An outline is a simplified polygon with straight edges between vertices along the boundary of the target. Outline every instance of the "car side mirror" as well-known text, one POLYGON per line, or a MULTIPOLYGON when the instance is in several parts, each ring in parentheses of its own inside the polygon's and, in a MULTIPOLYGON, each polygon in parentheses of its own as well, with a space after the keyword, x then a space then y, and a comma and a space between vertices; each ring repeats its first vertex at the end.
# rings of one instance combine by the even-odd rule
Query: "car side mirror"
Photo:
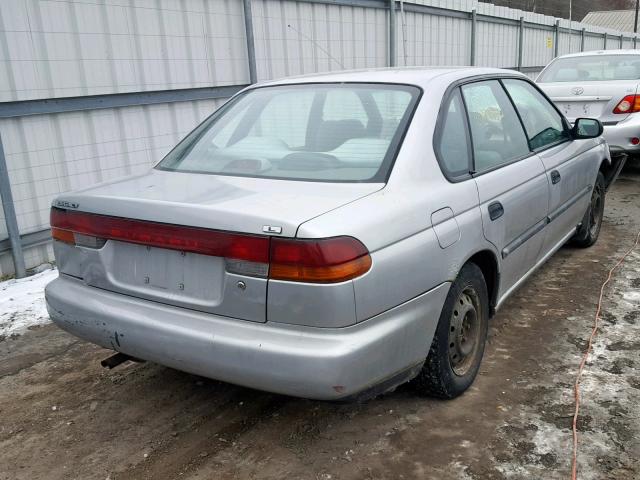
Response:
POLYGON ((572 128, 571 132, 574 139, 583 139, 596 138, 603 134, 603 127, 600 121, 596 119, 588 118, 577 118, 572 128))

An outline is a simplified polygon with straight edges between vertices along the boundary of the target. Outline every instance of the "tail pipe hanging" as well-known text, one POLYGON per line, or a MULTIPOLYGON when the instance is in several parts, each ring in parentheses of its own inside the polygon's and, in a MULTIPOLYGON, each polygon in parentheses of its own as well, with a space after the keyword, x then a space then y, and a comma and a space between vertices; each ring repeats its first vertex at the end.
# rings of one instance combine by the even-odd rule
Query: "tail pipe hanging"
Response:
POLYGON ((145 361, 130 356, 120 352, 119 352, 101 361, 101 366, 108 369, 112 369, 118 366, 127 361, 141 363, 145 361))

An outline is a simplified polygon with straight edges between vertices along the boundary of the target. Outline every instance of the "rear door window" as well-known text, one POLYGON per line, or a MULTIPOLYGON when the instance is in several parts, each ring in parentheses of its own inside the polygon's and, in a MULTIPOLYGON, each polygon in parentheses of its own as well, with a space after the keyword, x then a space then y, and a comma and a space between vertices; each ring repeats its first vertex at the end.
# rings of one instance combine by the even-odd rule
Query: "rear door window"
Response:
POLYGON ((532 150, 538 150, 565 140, 569 138, 569 133, 566 129, 561 116, 544 96, 535 88, 525 81, 506 78, 503 82, 519 113, 525 128, 532 150))
POLYGON ((497 80, 470 83, 461 87, 468 114, 474 157, 474 171, 479 172, 486 171, 526 156, 530 154, 529 145, 520 121, 505 91, 497 80))

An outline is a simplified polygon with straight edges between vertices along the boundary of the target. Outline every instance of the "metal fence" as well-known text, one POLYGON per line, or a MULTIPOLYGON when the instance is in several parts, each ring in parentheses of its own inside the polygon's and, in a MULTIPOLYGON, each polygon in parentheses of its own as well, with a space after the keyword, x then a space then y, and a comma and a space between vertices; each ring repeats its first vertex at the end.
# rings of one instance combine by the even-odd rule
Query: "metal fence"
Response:
POLYGON ((28 0, 0 3, 0 107, 0 190, 4 216, 0 220, 0 274, 24 275, 26 269, 52 258, 47 217, 51 200, 58 193, 142 172, 155 163, 186 133, 233 94, 250 83, 285 76, 335 70, 413 65, 476 65, 518 69, 533 77, 557 55, 584 50, 636 48, 636 36, 470 0, 413 1, 383 0, 28 0))

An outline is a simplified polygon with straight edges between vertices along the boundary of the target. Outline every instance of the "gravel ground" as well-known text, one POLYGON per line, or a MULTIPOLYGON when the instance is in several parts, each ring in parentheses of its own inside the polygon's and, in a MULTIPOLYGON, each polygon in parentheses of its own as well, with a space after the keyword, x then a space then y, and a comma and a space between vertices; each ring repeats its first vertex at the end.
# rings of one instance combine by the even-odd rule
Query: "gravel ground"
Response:
MULTIPOLYGON (((454 402, 420 398, 405 387, 365 404, 333 404, 278 396, 201 378, 152 364, 128 364, 109 372, 98 365, 110 352, 76 339, 50 325, 33 327, 23 335, 6 337, 0 341, 0 479, 235 479, 496 479, 570 479, 571 433, 574 377, 591 328, 599 288, 617 257, 630 246, 640 227, 640 170, 627 169, 607 197, 606 219, 598 244, 587 250, 563 248, 515 294, 493 320, 486 354, 479 376, 471 390, 454 402)), ((640 249, 622 266, 606 295, 602 325, 584 375, 580 420, 579 479, 640 479, 640 412, 637 405, 640 384, 640 249)))

